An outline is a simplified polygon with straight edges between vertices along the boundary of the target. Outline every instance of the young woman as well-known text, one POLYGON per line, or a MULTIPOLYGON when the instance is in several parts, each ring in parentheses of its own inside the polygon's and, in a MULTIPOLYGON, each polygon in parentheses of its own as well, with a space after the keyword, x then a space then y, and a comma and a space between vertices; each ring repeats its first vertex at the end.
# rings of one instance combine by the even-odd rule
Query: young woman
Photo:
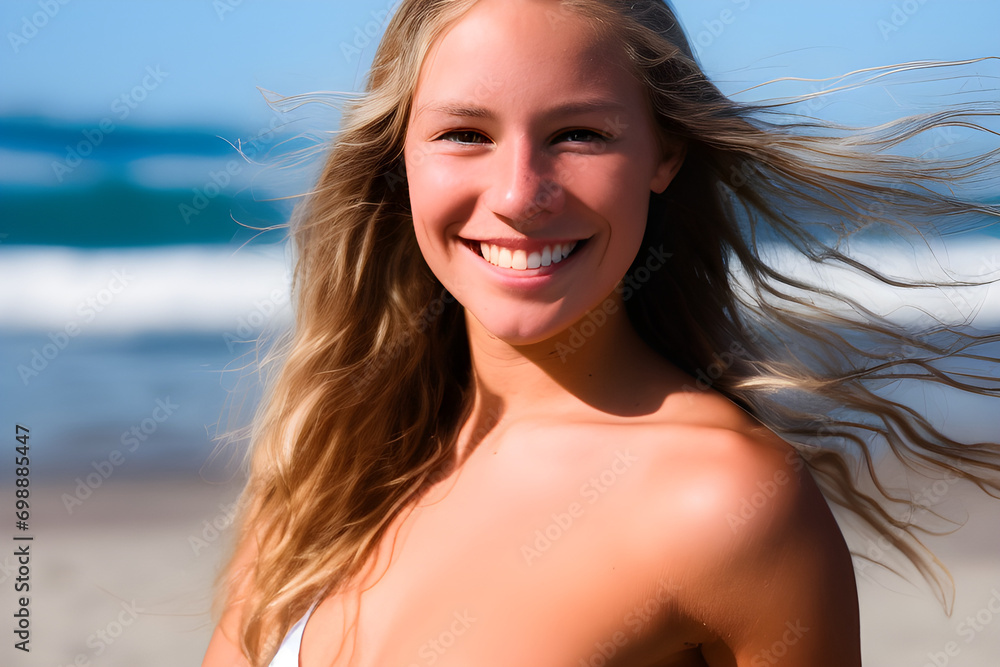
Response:
POLYGON ((403 0, 378 49, 365 96, 349 107, 322 177, 295 222, 297 325, 257 425, 239 547, 226 573, 225 608, 203 666, 681 666, 860 665, 858 604, 851 556, 828 504, 851 511, 932 575, 908 524, 860 489, 878 477, 854 478, 850 462, 871 463, 873 437, 891 445, 897 456, 995 487, 999 451, 991 444, 960 445, 873 388, 888 378, 926 379, 976 393, 993 392, 988 375, 937 367, 935 360, 976 356, 972 349, 991 340, 941 328, 917 337, 871 312, 852 318, 823 301, 857 305, 846 296, 787 277, 767 263, 757 243, 764 231, 813 261, 835 261, 886 282, 891 280, 838 250, 837 242, 871 223, 998 215, 933 185, 974 175, 997 164, 971 160, 942 166, 881 151, 938 123, 975 120, 968 108, 859 136, 815 123, 770 123, 767 108, 740 106, 721 95, 699 70, 671 10, 658 0, 403 0))

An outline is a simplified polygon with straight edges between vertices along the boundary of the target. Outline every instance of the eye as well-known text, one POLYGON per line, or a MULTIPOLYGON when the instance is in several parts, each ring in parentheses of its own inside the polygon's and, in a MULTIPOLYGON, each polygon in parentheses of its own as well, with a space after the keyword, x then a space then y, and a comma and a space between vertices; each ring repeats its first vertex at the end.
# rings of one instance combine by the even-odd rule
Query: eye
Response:
POLYGON ((572 143, 594 143, 605 142, 610 138, 599 132, 592 130, 579 128, 566 131, 556 136, 554 141, 568 141, 572 143))
POLYGON ((468 130, 457 130, 447 132, 437 137, 437 140, 441 140, 459 144, 468 144, 473 145, 490 143, 490 139, 481 133, 476 131, 468 130))

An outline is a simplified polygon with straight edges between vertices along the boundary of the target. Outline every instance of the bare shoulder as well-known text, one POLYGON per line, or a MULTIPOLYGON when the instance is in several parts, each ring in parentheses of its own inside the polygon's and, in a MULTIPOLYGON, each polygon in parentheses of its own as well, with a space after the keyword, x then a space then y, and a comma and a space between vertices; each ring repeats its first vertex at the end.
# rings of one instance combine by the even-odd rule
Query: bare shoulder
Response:
POLYGON ((851 557, 836 521, 803 460, 791 446, 731 404, 710 399, 696 406, 715 413, 702 424, 697 410, 693 410, 694 419, 663 427, 662 434, 669 441, 654 473, 663 480, 661 510, 650 518, 663 526, 653 551, 661 556, 657 577, 669 571, 672 580, 684 582, 677 590, 678 601, 686 614, 700 621, 719 641, 702 649, 711 664, 738 665, 773 664, 771 658, 780 658, 785 665, 860 665, 858 602, 851 557))
POLYGON ((769 431, 752 432, 705 426, 680 426, 669 429, 665 436, 672 441, 656 464, 656 473, 671 483, 663 488, 681 514, 670 519, 687 524, 686 528, 697 526, 702 538, 696 542, 711 552, 694 554, 701 561, 713 553, 729 559, 751 555, 762 548, 806 530, 814 537, 830 541, 842 541, 840 532, 825 500, 803 460, 793 447, 769 431))
POLYGON ((799 455, 790 445, 768 431, 759 433, 712 426, 682 424, 663 427, 653 436, 647 430, 637 451, 648 463, 642 492, 654 500, 652 521, 663 521, 685 535, 697 534, 699 539, 669 545, 671 553, 688 553, 693 560, 703 562, 708 555, 734 550, 740 551, 794 529, 796 522, 830 516, 831 535, 840 536, 823 497, 799 455))
POLYGON ((805 498, 814 509, 826 509, 825 502, 795 449, 731 401, 714 392, 681 392, 669 399, 656 419, 643 425, 638 439, 652 461, 649 491, 674 496, 663 506, 682 508, 676 519, 693 521, 705 527, 714 526, 720 530, 719 538, 729 544, 736 534, 752 534, 773 525, 776 518, 801 506, 805 498), (680 493, 698 497, 698 502, 687 503, 675 496, 680 493), (764 520, 751 523, 751 515, 764 520))

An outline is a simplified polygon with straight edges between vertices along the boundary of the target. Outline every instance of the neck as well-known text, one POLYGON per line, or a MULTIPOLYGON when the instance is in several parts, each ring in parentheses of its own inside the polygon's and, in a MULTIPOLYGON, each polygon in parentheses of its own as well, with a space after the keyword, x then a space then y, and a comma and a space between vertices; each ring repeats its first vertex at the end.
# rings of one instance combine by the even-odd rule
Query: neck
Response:
POLYGON ((494 337, 472 316, 466 313, 475 395, 470 423, 481 431, 484 427, 488 430, 501 419, 541 418, 593 411, 621 417, 636 416, 655 412, 664 401, 663 383, 676 374, 677 370, 642 341, 629 321, 619 295, 613 308, 598 306, 571 327, 554 337, 535 344, 515 346, 494 337))

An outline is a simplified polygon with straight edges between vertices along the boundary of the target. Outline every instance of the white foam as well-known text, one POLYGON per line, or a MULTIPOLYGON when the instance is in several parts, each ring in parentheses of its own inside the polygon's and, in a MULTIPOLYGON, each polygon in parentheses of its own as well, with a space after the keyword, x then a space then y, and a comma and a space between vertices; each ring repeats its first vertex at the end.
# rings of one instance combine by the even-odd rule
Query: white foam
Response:
POLYGON ((7 331, 69 331, 76 326, 81 333, 133 333, 147 331, 235 331, 243 321, 256 331, 269 324, 281 326, 290 322, 291 310, 289 306, 290 267, 284 248, 189 246, 110 250, 82 250, 58 247, 0 246, 0 327, 7 331))
MULTIPOLYGON (((134 249, 90 250, 50 247, 0 245, 0 327, 7 331, 62 331, 72 324, 87 332, 126 333, 144 331, 232 331, 243 322, 256 331, 269 322, 281 326, 289 323, 290 258, 283 247, 245 247, 187 246, 134 249)), ((971 323, 983 329, 1000 329, 1000 285, 958 289, 897 289, 858 274, 855 270, 834 266, 813 266, 786 248, 773 250, 773 263, 815 285, 830 284, 852 296, 864 306, 904 324, 927 325, 932 317, 949 324, 971 323)), ((857 243, 849 250, 853 256, 892 275, 932 279, 945 277, 1000 278, 1000 238, 974 237, 952 241, 944 248, 917 250, 897 244, 857 243)))
MULTIPOLYGON (((768 262, 783 273, 793 275, 808 285, 830 288, 855 300, 860 306, 901 325, 918 329, 940 323, 950 325, 964 325, 993 330, 1000 328, 1000 283, 946 288, 934 287, 905 288, 895 287, 844 264, 830 261, 818 265, 786 247, 775 246, 765 252, 768 262)), ((1000 239, 981 235, 968 235, 928 245, 913 245, 903 242, 859 240, 844 244, 840 249, 845 254, 891 279, 926 282, 961 281, 982 284, 990 280, 1000 281, 1000 239)), ((811 291, 795 292, 786 287, 782 289, 843 314, 853 315, 847 306, 811 291)))

